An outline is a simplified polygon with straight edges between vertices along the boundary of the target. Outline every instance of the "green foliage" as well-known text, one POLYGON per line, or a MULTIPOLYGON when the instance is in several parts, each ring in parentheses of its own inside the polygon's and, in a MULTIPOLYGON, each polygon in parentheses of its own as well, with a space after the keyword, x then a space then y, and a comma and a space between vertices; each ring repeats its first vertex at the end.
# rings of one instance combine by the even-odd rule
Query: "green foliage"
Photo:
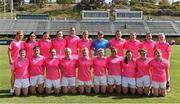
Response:
POLYGON ((60 4, 70 4, 75 0, 57 0, 57 3, 60 4))
POLYGON ((45 6, 48 2, 48 0, 36 0, 36 4, 41 8, 45 7, 45 6))

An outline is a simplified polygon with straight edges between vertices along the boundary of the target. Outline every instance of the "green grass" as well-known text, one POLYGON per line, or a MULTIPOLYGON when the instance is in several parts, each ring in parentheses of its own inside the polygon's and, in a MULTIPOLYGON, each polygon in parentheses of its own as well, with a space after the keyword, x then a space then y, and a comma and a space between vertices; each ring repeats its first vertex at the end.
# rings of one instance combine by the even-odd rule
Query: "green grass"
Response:
POLYGON ((7 46, 0 45, 0 103, 140 103, 180 103, 180 98, 179 100, 180 94, 180 89, 179 85, 180 81, 179 77, 180 73, 180 53, 179 55, 180 50, 180 46, 174 46, 172 47, 171 64, 170 72, 171 78, 171 92, 165 97, 150 97, 135 95, 119 95, 115 94, 109 95, 101 95, 103 94, 97 95, 93 94, 89 95, 82 95, 78 94, 74 95, 64 95, 54 96, 56 95, 47 96, 43 95, 37 96, 19 97, 11 96, 8 95, 9 91, 8 90, 10 87, 10 82, 9 84, 10 77, 10 73, 7 55, 7 46))

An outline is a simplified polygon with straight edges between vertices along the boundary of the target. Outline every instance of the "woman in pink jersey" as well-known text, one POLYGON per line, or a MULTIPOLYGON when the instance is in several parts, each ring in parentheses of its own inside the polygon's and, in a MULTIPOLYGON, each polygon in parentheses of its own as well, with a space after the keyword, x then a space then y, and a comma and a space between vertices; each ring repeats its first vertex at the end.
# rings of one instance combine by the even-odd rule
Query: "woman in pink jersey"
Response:
POLYGON ((34 50, 33 54, 34 55, 30 57, 30 66, 29 64, 30 68, 30 72, 29 70, 30 76, 30 86, 31 84, 30 88, 30 92, 33 94, 36 94, 36 87, 38 87, 38 91, 41 95, 44 91, 44 67, 45 57, 41 55, 40 54, 40 50, 39 46, 36 46, 32 49, 34 50))
POLYGON ((168 42, 166 42, 165 35, 164 33, 159 33, 158 38, 158 42, 157 42, 155 47, 156 49, 160 49, 162 53, 162 57, 167 60, 171 59, 170 58, 170 46, 168 42))
POLYGON ((124 60, 121 61, 122 73, 122 92, 125 94, 127 94, 129 87, 130 89, 131 94, 135 94, 136 90, 136 78, 135 80, 136 74, 136 62, 134 58, 133 60, 132 53, 130 50, 127 50, 125 55, 126 55, 124 60))
POLYGON ((62 80, 62 90, 64 94, 65 92, 65 94, 69 92, 74 93, 72 94, 76 93, 76 87, 75 83, 76 75, 76 68, 77 60, 73 57, 71 56, 71 52, 72 52, 70 48, 66 48, 65 51, 65 57, 61 60, 61 64, 62 80))
POLYGON ((115 38, 114 38, 110 40, 110 47, 112 48, 116 48, 118 53, 117 54, 122 57, 124 54, 124 46, 126 42, 126 40, 124 39, 122 39, 122 34, 120 30, 117 30, 115 34, 115 38))
POLYGON ((33 55, 33 50, 34 46, 37 46, 38 44, 36 40, 36 36, 34 32, 31 32, 28 37, 28 38, 25 42, 25 47, 24 45, 26 52, 26 57, 29 58, 33 55))
POLYGON ((64 52, 66 45, 66 41, 63 37, 63 31, 57 31, 56 36, 56 38, 52 40, 52 46, 55 50, 56 48, 57 56, 57 57, 61 59, 65 57, 65 50, 64 52))
POLYGON ((106 74, 107 64, 107 60, 105 56, 104 55, 104 49, 100 48, 98 50, 98 55, 94 57, 93 66, 94 64, 94 87, 95 93, 99 93, 101 90, 101 93, 105 94, 106 93, 107 79, 106 74))
POLYGON ((88 48, 89 57, 92 57, 92 51, 91 53, 92 44, 92 40, 88 38, 88 34, 89 35, 87 30, 85 31, 83 31, 82 36, 82 40, 81 38, 78 42, 79 54, 80 58, 83 54, 81 53, 83 52, 82 49, 84 48, 88 48))
POLYGON ((145 95, 149 95, 150 86, 151 82, 150 73, 150 69, 149 65, 150 59, 146 57, 146 53, 147 54, 145 49, 141 49, 139 50, 140 56, 141 57, 137 58, 136 63, 136 71, 137 69, 136 78, 137 90, 138 94, 142 94, 141 95, 144 93, 145 95))
MULTIPOLYGON (((8 48, 8 53, 9 63, 11 67, 12 70, 12 65, 15 59, 16 60, 18 58, 19 54, 19 50, 24 48, 24 41, 22 41, 24 36, 23 31, 18 31, 16 34, 16 35, 15 39, 11 42, 8 48)), ((13 94, 14 92, 13 85, 14 87, 14 74, 15 73, 11 72, 11 87, 10 94, 13 94)))
POLYGON ((52 47, 52 43, 50 39, 49 33, 48 32, 44 32, 42 37, 43 38, 38 40, 38 45, 40 48, 40 54, 46 58, 49 58, 49 54, 50 50, 52 47))
POLYGON ((111 48, 111 56, 108 57, 107 62, 108 78, 108 89, 109 93, 112 93, 113 91, 113 87, 115 86, 117 93, 120 94, 121 92, 121 79, 122 71, 121 66, 120 64, 123 58, 122 57, 117 55, 117 53, 118 53, 116 48, 111 48))
POLYGON ((52 48, 51 50, 50 48, 50 56, 48 59, 47 57, 45 61, 46 73, 46 83, 45 81, 46 87, 46 92, 47 94, 51 94, 52 89, 54 89, 55 94, 59 94, 60 92, 60 86, 61 88, 60 83, 60 61, 58 57, 56 55, 56 50, 52 48))
POLYGON ((136 40, 136 33, 134 32, 130 34, 130 38, 127 42, 126 40, 125 46, 125 50, 130 50, 132 52, 132 56, 133 58, 137 58, 138 56, 138 51, 140 48, 140 44, 142 43, 138 40, 136 40))
POLYGON ((21 90, 23 94, 23 95, 27 96, 28 94, 28 88, 30 84, 29 83, 29 59, 24 57, 26 56, 26 54, 25 49, 20 49, 19 54, 20 56, 16 59, 14 60, 12 70, 14 74, 15 78, 14 85, 15 90, 15 94, 16 96, 20 96, 21 94, 21 90))
POLYGON ((153 96, 166 96, 166 83, 170 81, 169 70, 169 62, 165 59, 162 57, 162 53, 160 49, 157 49, 154 51, 155 57, 154 59, 150 61, 150 65, 152 77, 152 84, 153 96))
POLYGON ((82 57, 79 58, 78 63, 78 80, 79 90, 82 95, 84 92, 84 88, 85 90, 88 95, 89 93, 90 95, 92 82, 91 77, 91 73, 92 65, 93 63, 91 58, 89 57, 88 48, 83 48, 82 51, 82 55, 83 53, 82 57))
POLYGON ((65 37, 66 43, 66 47, 71 49, 72 53, 72 57, 76 58, 77 60, 78 58, 78 42, 80 39, 76 34, 76 32, 75 27, 71 27, 69 32, 68 36, 65 37))
POLYGON ((152 40, 152 34, 151 33, 147 33, 146 36, 145 40, 141 43, 141 48, 145 48, 147 52, 147 58, 153 59, 154 57, 154 53, 156 42, 152 40))

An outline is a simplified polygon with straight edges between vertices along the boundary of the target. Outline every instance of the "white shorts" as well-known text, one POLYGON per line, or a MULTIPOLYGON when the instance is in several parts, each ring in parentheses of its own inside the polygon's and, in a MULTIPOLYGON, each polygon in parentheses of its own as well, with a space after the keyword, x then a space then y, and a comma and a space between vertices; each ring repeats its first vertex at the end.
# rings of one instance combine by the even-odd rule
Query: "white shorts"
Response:
POLYGON ((30 84, 31 86, 35 86, 41 84, 45 83, 44 82, 44 76, 42 75, 36 75, 38 76, 34 76, 30 77, 30 84))
POLYGON ((62 86, 75 86, 75 80, 76 82, 75 78, 76 77, 62 77, 62 86))
POLYGON ((166 82, 161 83, 154 81, 152 81, 152 83, 151 87, 157 88, 166 89, 166 82))
POLYGON ((92 85, 92 81, 91 80, 89 81, 84 81, 78 80, 78 86, 87 86, 92 85))
POLYGON ((121 76, 108 75, 108 84, 111 85, 121 85, 121 76))
POLYGON ((14 87, 21 88, 28 88, 30 86, 29 79, 30 78, 27 78, 23 79, 15 79, 14 87))
POLYGON ((94 76, 94 85, 107 85, 107 77, 105 76, 94 76))
POLYGON ((145 76, 138 78, 136 78, 136 81, 137 87, 150 87, 151 83, 150 76, 146 75, 145 76))
POLYGON ((52 80, 46 79, 45 84, 47 88, 54 88, 52 87, 56 88, 60 88, 61 84, 60 86, 60 79, 54 80, 52 80))
POLYGON ((136 79, 135 78, 123 77, 122 78, 122 86, 125 87, 136 88, 136 79))

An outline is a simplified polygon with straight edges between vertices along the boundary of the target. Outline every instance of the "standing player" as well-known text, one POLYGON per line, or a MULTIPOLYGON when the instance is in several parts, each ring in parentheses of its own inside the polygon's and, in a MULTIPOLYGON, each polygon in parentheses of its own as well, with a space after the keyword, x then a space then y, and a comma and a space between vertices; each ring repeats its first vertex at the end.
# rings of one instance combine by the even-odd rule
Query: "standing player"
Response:
POLYGON ((33 55, 33 50, 34 46, 37 46, 38 44, 36 41, 36 36, 34 32, 31 32, 28 37, 28 38, 25 42, 25 43, 26 57, 29 58, 33 55))
POLYGON ((13 65, 12 71, 13 71, 15 78, 14 86, 15 90, 15 94, 16 96, 20 96, 21 94, 21 90, 23 94, 23 95, 27 96, 28 95, 29 79, 29 59, 25 57, 26 55, 25 49, 20 49, 19 54, 20 56, 14 60, 13 65))
POLYGON ((88 34, 89 35, 87 30, 85 31, 83 31, 82 35, 82 39, 80 39, 78 43, 79 53, 80 58, 83 54, 82 53, 83 51, 82 50, 83 48, 87 48, 88 49, 89 57, 92 57, 91 49, 92 47, 92 40, 88 38, 88 34))
POLYGON ((40 54, 46 58, 49 58, 49 53, 52 46, 52 41, 51 43, 50 37, 48 32, 44 32, 42 37, 43 38, 38 40, 38 45, 40 48, 40 54))
POLYGON ((54 90, 55 94, 59 94, 60 92, 60 62, 59 58, 57 58, 56 54, 56 50, 52 48, 51 50, 50 48, 50 56, 48 59, 47 57, 45 61, 46 73, 46 83, 45 81, 46 87, 46 92, 47 94, 51 94, 52 88, 54 88, 54 90))
POLYGON ((158 50, 155 50, 154 55, 155 53, 155 57, 154 59, 150 61, 150 65, 152 73, 152 84, 153 96, 166 96, 166 84, 167 80, 168 82, 170 81, 169 70, 169 62, 165 59, 162 57, 162 53, 160 49, 156 49, 158 50))
MULTIPOLYGON (((24 41, 22 41, 24 36, 23 32, 22 31, 18 31, 16 34, 16 35, 15 39, 11 42, 8 48, 8 53, 9 63, 11 67, 15 59, 16 60, 18 58, 20 49, 23 49, 24 47, 24 41)), ((11 72, 11 85, 10 94, 13 94, 14 92, 13 85, 14 87, 14 74, 15 73, 11 72)))
POLYGON ((152 34, 151 33, 147 33, 146 36, 145 40, 141 43, 141 48, 142 48, 146 49, 147 53, 147 58, 153 59, 154 57, 154 53, 156 42, 152 40, 152 34))
POLYGON ((108 40, 107 40, 103 38, 104 34, 102 31, 99 31, 98 34, 98 39, 93 40, 92 47, 94 50, 94 55, 95 57, 98 53, 98 51, 100 48, 104 49, 105 54, 106 56, 106 49, 109 48, 109 44, 108 40))
POLYGON ((107 62, 108 78, 108 89, 109 93, 112 93, 113 91, 114 84, 116 89, 116 90, 119 95, 121 92, 121 79, 122 71, 121 66, 120 64, 123 58, 122 57, 117 55, 117 53, 118 53, 116 48, 111 48, 111 56, 108 57, 107 62))
POLYGON ((166 42, 165 35, 164 33, 160 33, 158 36, 158 42, 157 42, 155 47, 156 49, 160 49, 162 53, 162 57, 167 60, 171 59, 170 58, 170 46, 168 42, 166 42))
POLYGON ((30 59, 30 66, 29 64, 30 72, 29 70, 30 78, 30 83, 31 87, 30 85, 30 90, 31 94, 36 94, 36 88, 38 85, 38 91, 41 95, 44 91, 44 69, 45 69, 44 67, 45 57, 41 55, 40 54, 40 50, 39 46, 35 46, 33 49, 34 53, 33 51, 33 56, 32 56, 28 59, 30 59))
POLYGON ((120 30, 117 30, 115 34, 115 38, 111 39, 110 42, 110 47, 112 48, 116 48, 118 53, 117 54, 122 57, 123 57, 124 53, 124 46, 126 42, 126 40, 124 39, 122 39, 122 34, 120 30))
POLYGON ((56 36, 56 38, 52 40, 52 46, 55 50, 56 48, 57 56, 57 57, 61 59, 65 57, 65 50, 64 52, 66 45, 66 41, 63 37, 63 31, 57 31, 56 36))
POLYGON ((78 80, 79 90, 81 94, 84 93, 84 89, 88 95, 89 93, 90 95, 92 82, 91 77, 91 71, 93 62, 91 58, 89 57, 88 48, 83 48, 82 51, 82 57, 79 58, 78 63, 78 80))
POLYGON ((99 93, 101 90, 101 93, 105 94, 106 93, 107 79, 106 74, 107 64, 107 60, 105 56, 104 55, 104 49, 100 48, 98 50, 98 55, 94 57, 93 66, 94 64, 94 87, 95 93, 99 93))
POLYGON ((146 53, 147 54, 145 49, 141 49, 139 50, 140 56, 141 57, 137 58, 136 63, 136 69, 137 71, 136 76, 137 90, 138 94, 142 94, 141 95, 144 93, 145 95, 149 95, 150 86, 151 82, 150 73, 150 69, 149 65, 150 59, 146 57, 146 53))
POLYGON ((66 47, 71 49, 72 53, 72 56, 77 59, 78 59, 78 42, 80 39, 76 34, 76 32, 75 27, 71 27, 69 32, 68 36, 65 37, 66 41, 66 47))
POLYGON ((134 32, 130 34, 130 38, 127 42, 126 40, 125 46, 125 50, 130 50, 132 52, 132 56, 133 58, 137 58, 138 56, 138 51, 140 48, 140 44, 142 43, 138 40, 136 40, 136 33, 134 32))
POLYGON ((129 87, 130 89, 131 94, 135 94, 136 90, 136 78, 135 80, 136 74, 136 62, 134 58, 133 60, 132 53, 130 50, 127 50, 125 56, 126 54, 124 61, 123 59, 121 63, 122 71, 122 77, 123 75, 122 80, 122 92, 125 94, 127 94, 129 87))
POLYGON ((66 48, 65 51, 65 57, 61 60, 61 64, 62 80, 62 89, 64 94, 65 92, 65 94, 69 92, 73 93, 74 95, 76 92, 76 87, 75 83, 76 75, 76 68, 77 60, 73 57, 71 55, 72 52, 70 48, 66 48))

